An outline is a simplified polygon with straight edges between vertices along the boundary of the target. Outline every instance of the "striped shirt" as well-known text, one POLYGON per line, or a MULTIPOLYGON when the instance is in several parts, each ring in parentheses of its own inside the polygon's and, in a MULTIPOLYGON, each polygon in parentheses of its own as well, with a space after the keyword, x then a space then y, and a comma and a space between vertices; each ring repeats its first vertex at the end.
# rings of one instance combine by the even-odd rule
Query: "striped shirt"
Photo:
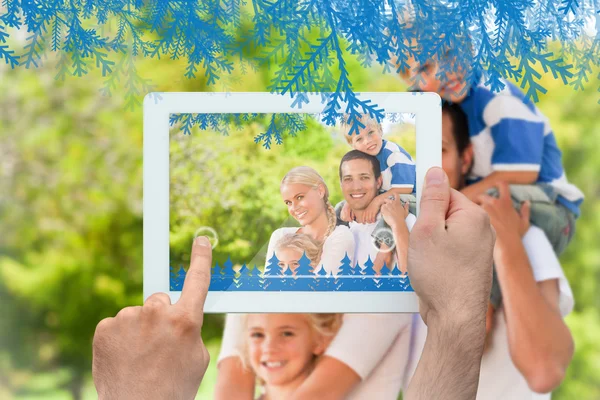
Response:
POLYGON ((536 182, 550 184, 558 196, 557 200, 577 216, 580 214, 580 208, 584 195, 577 187, 569 183, 562 165, 562 155, 548 120, 537 108, 517 87, 508 81, 504 81, 505 87, 501 92, 493 92, 482 84, 471 88, 468 95, 460 104, 468 119, 469 129, 474 152, 474 162, 468 182, 472 183, 482 179, 495 171, 531 171, 540 173, 536 182))
POLYGON ((387 191, 393 188, 409 188, 414 194, 416 187, 416 166, 411 156, 405 150, 395 143, 386 140, 382 140, 382 148, 376 157, 379 161, 383 182, 381 190, 387 191))

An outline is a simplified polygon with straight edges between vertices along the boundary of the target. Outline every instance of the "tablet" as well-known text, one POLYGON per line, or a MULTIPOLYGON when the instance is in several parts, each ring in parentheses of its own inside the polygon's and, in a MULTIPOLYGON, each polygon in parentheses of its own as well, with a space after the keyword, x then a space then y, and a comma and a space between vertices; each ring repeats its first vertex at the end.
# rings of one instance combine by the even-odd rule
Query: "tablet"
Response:
POLYGON ((325 118, 327 94, 303 94, 304 104, 294 107, 289 97, 267 93, 151 93, 144 98, 144 244, 144 299, 157 292, 168 293, 173 303, 178 301, 189 264, 192 240, 199 235, 208 236, 213 247, 211 282, 205 305, 206 313, 255 312, 330 312, 351 313, 418 312, 418 302, 406 269, 407 228, 414 223, 425 173, 431 166, 441 166, 441 100, 436 93, 378 93, 360 93, 360 99, 369 99, 377 113, 361 112, 354 118, 342 112, 332 119, 325 118))

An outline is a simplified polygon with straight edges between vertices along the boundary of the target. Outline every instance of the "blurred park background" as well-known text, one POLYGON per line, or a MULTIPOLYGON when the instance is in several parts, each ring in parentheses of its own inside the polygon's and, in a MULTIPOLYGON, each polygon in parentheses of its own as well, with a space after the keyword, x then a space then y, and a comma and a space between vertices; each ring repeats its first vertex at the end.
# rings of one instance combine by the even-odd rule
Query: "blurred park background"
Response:
MULTIPOLYGON (((96 399, 91 376, 91 343, 96 324, 104 317, 113 316, 123 307, 142 303, 142 161, 142 137, 142 107, 131 105, 130 99, 141 101, 145 93, 132 93, 134 85, 124 76, 114 83, 113 96, 104 96, 98 91, 107 81, 93 70, 83 78, 71 77, 57 82, 53 61, 38 69, 0 67, 0 399, 96 399)), ((566 318, 576 341, 576 353, 563 384, 554 394, 554 400, 600 400, 600 216, 600 125, 598 121, 600 95, 592 84, 585 91, 575 91, 549 75, 544 75, 542 84, 549 91, 537 104, 550 119, 564 156, 564 163, 569 179, 583 190, 586 197, 574 240, 561 260, 576 297, 575 311, 566 318)), ((209 90, 264 91, 273 76, 273 71, 266 67, 237 72, 208 88, 204 78, 189 80, 183 78, 185 62, 176 60, 140 60, 136 64, 138 76, 150 79, 157 91, 205 91, 209 90)), ((254 180, 247 180, 243 198, 232 197, 228 206, 211 207, 208 216, 217 225, 258 212, 263 177, 254 175, 254 180)), ((366 70, 355 60, 348 64, 356 91, 402 91, 406 89, 395 76, 382 73, 381 67, 366 70)), ((208 315, 205 320, 203 335, 213 360, 201 386, 198 399, 211 399, 223 321, 223 315, 208 315)), ((306 150, 326 152, 327 148, 304 140, 298 147, 290 141, 283 152, 299 154, 306 150)), ((226 251, 243 256, 248 252, 248 243, 232 241, 226 251)), ((242 154, 263 151, 261 146, 249 141, 242 154)), ((252 157, 236 157, 236 162, 244 163, 251 172, 252 157)), ((245 134, 254 135, 259 132, 252 126, 245 134)), ((598 77, 598 70, 589 74, 598 77)))

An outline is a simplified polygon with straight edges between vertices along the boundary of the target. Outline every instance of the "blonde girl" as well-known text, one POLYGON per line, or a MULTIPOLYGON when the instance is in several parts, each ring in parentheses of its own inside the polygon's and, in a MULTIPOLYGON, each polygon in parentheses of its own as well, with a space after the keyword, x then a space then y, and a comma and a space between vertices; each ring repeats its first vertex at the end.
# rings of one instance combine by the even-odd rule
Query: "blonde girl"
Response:
POLYGON ((256 376, 261 394, 258 398, 262 400, 270 400, 289 399, 309 375, 341 325, 341 314, 251 314, 242 316, 243 338, 240 352, 244 365, 252 370, 256 376))

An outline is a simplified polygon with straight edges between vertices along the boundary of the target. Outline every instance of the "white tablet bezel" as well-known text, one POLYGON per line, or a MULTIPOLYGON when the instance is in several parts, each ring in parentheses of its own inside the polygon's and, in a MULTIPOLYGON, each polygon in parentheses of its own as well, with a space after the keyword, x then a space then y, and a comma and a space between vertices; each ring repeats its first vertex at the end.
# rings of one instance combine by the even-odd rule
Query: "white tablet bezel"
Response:
MULTIPOLYGON (((169 131, 169 115, 176 113, 322 113, 325 107, 320 94, 308 95, 309 103, 303 105, 301 109, 291 107, 291 98, 276 94, 241 92, 233 93, 162 92, 149 94, 144 98, 143 189, 143 292, 144 300, 154 293, 163 292, 169 295, 173 303, 179 299, 181 291, 170 291, 169 267, 169 131)), ((249 312, 332 312, 349 313, 418 312, 418 300, 413 292, 267 292, 214 291, 208 293, 204 311, 208 313, 249 312)), ((416 129, 416 160, 417 206, 419 202, 423 182, 426 172, 431 166, 441 166, 441 98, 435 93, 374 92, 360 94, 360 98, 369 100, 387 113, 415 113, 416 129)))

